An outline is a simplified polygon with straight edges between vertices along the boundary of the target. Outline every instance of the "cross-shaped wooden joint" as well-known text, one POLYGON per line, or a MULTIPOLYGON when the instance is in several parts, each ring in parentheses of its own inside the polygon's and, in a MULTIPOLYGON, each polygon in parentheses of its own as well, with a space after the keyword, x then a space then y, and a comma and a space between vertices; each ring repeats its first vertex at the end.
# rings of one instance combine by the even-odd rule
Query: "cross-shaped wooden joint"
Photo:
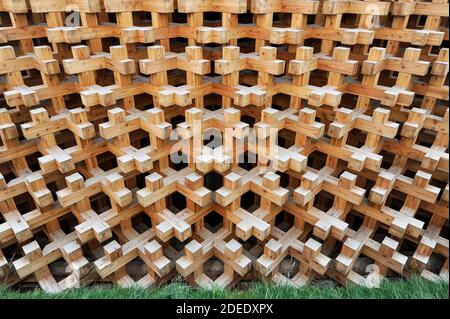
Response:
POLYGON ((147 154, 151 151, 149 148, 137 149, 130 145, 129 133, 140 128, 141 126, 139 115, 135 114, 126 115, 126 112, 120 108, 116 108, 108 110, 108 117, 109 121, 99 125, 100 136, 106 139, 112 139, 112 143, 107 144, 118 157, 117 160, 119 168, 125 173, 127 173, 136 169, 141 172, 149 171, 154 166, 151 157, 147 154))
POLYGON ((355 147, 345 144, 343 148, 352 153, 348 161, 349 167, 357 171, 361 171, 364 167, 379 170, 381 163, 382 157, 374 153, 379 143, 381 137, 395 138, 400 124, 388 120, 391 111, 381 108, 375 109, 372 116, 366 115, 357 110, 351 110, 343 108, 336 111, 336 120, 329 125, 328 135, 337 139, 344 137, 354 128, 368 132, 365 144, 360 148, 355 147))
POLYGON ((57 75, 60 71, 59 64, 57 60, 53 58, 51 49, 47 46, 38 46, 34 47, 34 53, 28 53, 20 57, 16 57, 13 47, 9 46, 0 47, 0 68, 2 72, 8 74, 8 78, 12 81, 8 91, 4 92, 6 101, 14 105, 18 105, 22 104, 28 107, 40 104, 40 99, 37 91, 47 87, 44 85, 40 85, 32 87, 25 85, 20 72, 31 69, 36 69, 46 75, 57 75), (16 100, 18 102, 12 102, 16 100))
POLYGON ((317 55, 318 60, 317 65, 318 69, 329 72, 328 82, 326 86, 317 88, 313 86, 308 99, 308 103, 314 106, 319 107, 325 104, 337 108, 341 100, 342 94, 339 89, 343 84, 345 74, 346 75, 354 75, 358 70, 359 61, 351 60, 349 59, 350 49, 343 47, 337 47, 333 49, 333 54, 331 57, 326 55, 320 54, 317 55))
MULTIPOLYGON (((239 54, 239 58, 230 60, 224 59, 215 60, 215 72, 222 75, 227 75, 247 69, 255 70, 261 75, 266 74, 270 82, 271 76, 283 74, 285 67, 285 61, 276 59, 276 55, 277 49, 273 47, 262 47, 259 53, 239 54)), ((234 91, 234 100, 235 104, 243 107, 250 104, 261 106, 266 102, 267 89, 268 83, 267 83, 249 87, 238 85, 233 85, 234 91)), ((235 47, 230 47, 233 49, 240 51, 235 47)))
POLYGON ((196 40, 197 42, 202 44, 213 43, 224 44, 229 42, 231 37, 230 34, 230 30, 224 27, 203 27, 205 26, 196 28, 196 40))
POLYGON ((256 260, 256 270, 266 277, 272 275, 271 279, 276 282, 300 286, 306 284, 309 278, 307 273, 312 269, 320 274, 324 274, 328 267, 331 260, 320 252, 321 248, 320 243, 311 238, 304 243, 297 239, 302 235, 303 230, 293 227, 286 232, 276 229, 272 230, 272 234, 275 238, 270 239, 265 245, 263 255, 256 260), (293 276, 290 280, 282 274, 278 272, 278 267, 284 258, 290 254, 300 262, 305 264, 299 272, 293 276))
POLYGON ((74 163, 72 157, 63 150, 57 145, 54 133, 59 131, 62 129, 59 125, 63 124, 63 127, 72 128, 80 133, 85 129, 86 137, 91 137, 95 132, 93 125, 88 122, 79 126, 67 120, 65 115, 56 116, 50 119, 47 110, 41 107, 36 109, 30 110, 30 113, 33 123, 26 123, 22 125, 25 137, 30 138, 38 137, 38 147, 41 153, 46 155, 38 159, 41 168, 45 171, 54 167, 55 163, 59 171, 65 173, 75 169, 74 163))
POLYGON ((90 171, 94 175, 85 181, 84 186, 78 190, 72 191, 69 187, 58 191, 57 193, 58 200, 63 207, 67 207, 75 204, 81 200, 92 196, 98 193, 103 192, 109 197, 111 201, 121 207, 125 207, 132 202, 132 194, 130 190, 125 187, 124 179, 118 172, 105 172, 98 168, 90 171))
POLYGON ((102 69, 107 69, 124 75, 136 73, 136 67, 134 59, 115 59, 112 51, 117 50, 122 50, 123 46, 110 46, 111 53, 99 52, 91 56, 88 50, 86 51, 87 46, 80 45, 78 46, 73 46, 71 51, 77 51, 82 50, 84 54, 83 59, 74 58, 63 60, 64 71, 68 74, 75 74, 102 69))
POLYGON ((36 240, 21 247, 25 255, 13 262, 13 264, 20 278, 25 278, 33 273, 40 285, 45 291, 53 293, 61 291, 70 288, 79 288, 84 276, 88 275, 89 269, 89 262, 84 256, 80 245, 75 241, 76 237, 72 234, 66 235, 60 230, 49 234, 52 240, 42 251, 36 240), (62 257, 66 262, 71 272, 69 276, 57 283, 49 269, 48 265, 62 257))
MULTIPOLYGON (((100 243, 112 237, 112 233, 110 225, 92 209, 88 197, 75 204, 74 205, 73 211, 81 221, 75 228, 77 235, 81 242, 85 242, 93 237, 95 237, 100 243)), ((83 189, 85 185, 83 177, 78 172, 65 178, 68 189, 73 192, 83 189)))
MULTIPOLYGON (((33 237, 33 233, 29 224, 16 208, 16 206, 12 198, 3 199, 3 197, 0 201, 0 212, 5 220, 6 224, 10 227, 15 237, 19 243, 21 243, 26 241, 33 237)), ((8 191, 8 186, 2 174, 0 172, 0 191, 8 191)))
POLYGON ((389 57, 383 61, 379 62, 379 68, 384 69, 398 73, 395 86, 386 90, 381 101, 381 104, 389 106, 393 106, 399 103, 402 94, 408 96, 408 102, 407 106, 411 104, 415 93, 407 91, 413 75, 418 75, 422 76, 427 74, 430 63, 429 61, 419 61, 421 49, 412 48, 406 48, 403 58, 389 57))
POLYGON ((194 239, 185 246, 184 252, 184 256, 178 259, 176 263, 177 271, 185 278, 193 274, 195 283, 202 287, 211 287, 215 285, 224 288, 233 282, 235 272, 240 276, 245 276, 251 268, 251 260, 243 254, 243 248, 240 243, 233 239, 227 242, 227 238, 231 234, 227 229, 223 228, 215 233, 211 233, 207 229, 203 228, 199 232, 199 237, 204 240, 200 243, 194 239), (214 256, 218 257, 224 264, 224 273, 213 281, 203 273, 203 265, 207 260, 214 256))
MULTIPOLYGON (((191 51, 199 52, 201 56, 201 47, 193 46, 186 47, 186 53, 181 53, 177 54, 170 52, 166 53, 164 47, 160 46, 152 46, 147 48, 149 58, 140 60, 139 62, 140 72, 149 76, 157 75, 167 77, 167 71, 175 69, 180 69, 184 71, 188 74, 198 75, 198 76, 210 73, 210 61, 195 56, 191 58, 191 51)), ((152 94, 157 95, 160 105, 165 106, 169 106, 174 104, 182 106, 186 106, 192 103, 191 91, 192 87, 188 84, 183 86, 175 87, 167 84, 167 79, 162 83, 159 81, 151 85, 156 85, 152 94)))
POLYGON ((168 258, 164 256, 162 246, 154 239, 154 231, 151 229, 141 234, 131 236, 130 240, 122 246, 117 241, 113 241, 104 246, 105 255, 94 262, 95 267, 97 272, 102 279, 113 274, 114 281, 123 287, 129 287, 135 284, 145 288, 154 284, 156 280, 156 273, 159 277, 163 277, 169 273, 172 268, 172 264, 168 258), (141 258, 148 267, 148 274, 136 282, 128 275, 124 265, 137 257, 141 258))
POLYGON ((33 172, 25 177, 25 183, 27 187, 28 193, 30 194, 34 201, 39 207, 44 208, 52 204, 53 204, 53 199, 52 195, 50 191, 47 187, 44 179, 41 174, 37 172, 33 172))

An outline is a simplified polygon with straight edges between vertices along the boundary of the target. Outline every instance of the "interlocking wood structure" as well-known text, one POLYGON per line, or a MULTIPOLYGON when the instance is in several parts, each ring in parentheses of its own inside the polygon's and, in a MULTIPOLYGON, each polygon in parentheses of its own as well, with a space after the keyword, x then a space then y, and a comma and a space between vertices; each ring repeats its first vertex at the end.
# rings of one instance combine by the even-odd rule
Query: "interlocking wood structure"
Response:
POLYGON ((434 281, 449 278, 449 65, 448 0, 0 0, 0 283, 12 286, 37 283, 45 291, 56 292, 97 282, 152 287, 178 277, 196 286, 233 286, 248 280, 264 280, 297 286, 325 278, 344 284, 379 285, 380 279, 417 274, 434 281))

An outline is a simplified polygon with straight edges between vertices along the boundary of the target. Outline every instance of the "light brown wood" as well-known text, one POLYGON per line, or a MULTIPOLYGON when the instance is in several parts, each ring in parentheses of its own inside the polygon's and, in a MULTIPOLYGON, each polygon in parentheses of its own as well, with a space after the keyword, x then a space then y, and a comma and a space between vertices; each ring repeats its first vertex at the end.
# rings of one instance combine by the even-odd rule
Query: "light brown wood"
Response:
POLYGON ((103 280, 125 287, 136 284, 146 289, 180 275, 191 285, 228 287, 253 277, 298 287, 315 278, 328 277, 344 285, 354 283, 374 287, 385 278, 418 274, 430 280, 448 279, 449 173, 449 50, 444 47, 448 37, 448 1, 268 0, 88 0, 0 0, 0 282, 11 286, 31 277, 46 291, 57 292, 103 280), (65 277, 53 271, 53 263, 65 262, 65 277))

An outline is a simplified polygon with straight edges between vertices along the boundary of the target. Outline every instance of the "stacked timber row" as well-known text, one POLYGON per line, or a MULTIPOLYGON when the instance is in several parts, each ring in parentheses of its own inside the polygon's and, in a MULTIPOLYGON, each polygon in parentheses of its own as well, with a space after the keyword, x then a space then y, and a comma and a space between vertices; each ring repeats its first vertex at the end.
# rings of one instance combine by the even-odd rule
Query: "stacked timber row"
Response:
POLYGON ((434 281, 449 276, 449 99, 448 0, 369 0, 0 0, 0 282, 12 286, 35 281, 46 291, 56 292, 97 282, 110 282, 125 287, 136 285, 149 288, 180 276, 195 286, 233 286, 244 280, 264 280, 297 286, 326 277, 343 284, 377 285, 382 278, 418 275, 434 281))

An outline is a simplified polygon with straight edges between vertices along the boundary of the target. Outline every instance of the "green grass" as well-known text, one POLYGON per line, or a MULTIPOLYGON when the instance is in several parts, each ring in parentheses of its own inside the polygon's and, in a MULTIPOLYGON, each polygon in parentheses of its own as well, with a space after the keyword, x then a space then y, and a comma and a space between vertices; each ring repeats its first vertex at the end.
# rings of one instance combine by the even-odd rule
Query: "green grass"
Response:
POLYGON ((286 286, 280 286, 264 283, 251 284, 248 290, 214 289, 209 290, 203 289, 195 289, 181 283, 171 283, 158 289, 150 289, 132 288, 126 289, 115 287, 111 288, 98 286, 70 290, 56 294, 49 294, 37 289, 32 291, 20 292, 2 287, 0 287, 0 299, 19 299, 23 298, 32 299, 119 299, 208 299, 212 298, 225 299, 239 298, 248 299, 262 298, 279 299, 285 298, 294 299, 298 298, 305 299, 314 299, 318 298, 335 299, 347 298, 356 299, 368 298, 383 299, 449 299, 449 289, 448 282, 433 283, 419 277, 414 277, 406 280, 393 281, 385 280, 380 288, 368 288, 357 286, 340 287, 336 288, 330 287, 323 288, 312 286, 308 286, 300 288, 294 288, 286 286))

